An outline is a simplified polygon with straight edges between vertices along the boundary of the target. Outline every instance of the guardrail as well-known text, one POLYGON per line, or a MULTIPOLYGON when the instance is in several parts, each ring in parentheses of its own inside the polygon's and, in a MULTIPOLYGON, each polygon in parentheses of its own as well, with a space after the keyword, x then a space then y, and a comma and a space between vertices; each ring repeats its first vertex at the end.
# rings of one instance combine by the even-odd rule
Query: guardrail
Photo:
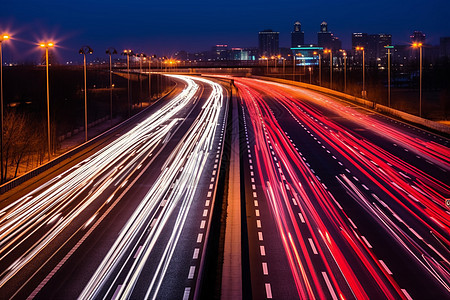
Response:
POLYGON ((446 134, 450 134, 450 126, 426 119, 404 112, 379 104, 369 100, 353 96, 326 88, 318 86, 300 82, 296 82, 288 80, 268 77, 260 76, 251 76, 252 78, 270 81, 292 85, 301 87, 338 97, 338 98, 348 100, 354 103, 360 104, 368 108, 375 110, 379 112, 397 117, 409 122, 417 124, 427 128, 435 130, 446 134))

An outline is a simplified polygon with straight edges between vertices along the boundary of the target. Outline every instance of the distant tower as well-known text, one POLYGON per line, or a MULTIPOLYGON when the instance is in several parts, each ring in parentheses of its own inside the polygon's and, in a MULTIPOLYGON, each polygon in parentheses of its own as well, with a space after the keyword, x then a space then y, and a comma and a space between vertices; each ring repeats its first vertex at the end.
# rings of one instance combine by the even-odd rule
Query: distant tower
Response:
POLYGON ((318 33, 318 46, 321 47, 328 49, 332 49, 334 45, 333 44, 333 37, 332 33, 328 31, 328 25, 326 22, 322 22, 320 25, 320 30, 318 33))
POLYGON ((272 30, 264 30, 260 32, 258 36, 259 40, 259 55, 269 57, 275 55, 275 56, 279 54, 279 32, 275 32, 272 30))
POLYGON ((327 22, 323 21, 320 26, 320 32, 325 33, 329 32, 328 31, 328 26, 327 22))
POLYGON ((291 47, 294 48, 299 47, 304 44, 304 33, 305 32, 301 31, 301 23, 298 21, 297 20, 294 24, 294 30, 295 31, 291 32, 291 47))

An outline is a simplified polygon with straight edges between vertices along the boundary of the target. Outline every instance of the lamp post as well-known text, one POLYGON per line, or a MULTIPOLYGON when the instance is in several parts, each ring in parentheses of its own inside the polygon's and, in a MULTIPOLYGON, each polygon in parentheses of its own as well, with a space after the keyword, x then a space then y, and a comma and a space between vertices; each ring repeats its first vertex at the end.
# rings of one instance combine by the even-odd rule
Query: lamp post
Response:
POLYGON ((40 46, 41 48, 45 48, 46 64, 46 80, 47 100, 47 126, 48 146, 48 159, 50 162, 51 154, 51 149, 50 120, 49 99, 49 65, 48 52, 49 48, 54 46, 54 42, 47 42, 45 43, 41 43, 40 46))
POLYGON ((109 63, 110 67, 109 74, 110 92, 110 119, 112 123, 113 112, 112 114, 112 91, 113 87, 112 78, 112 55, 117 54, 117 50, 115 48, 111 47, 106 50, 106 54, 110 55, 109 56, 109 63))
POLYGON ((3 183, 4 176, 3 167, 3 110, 4 106, 3 91, 3 69, 2 48, 2 42, 9 39, 9 35, 5 34, 4 34, 0 36, 0 88, 1 106, 0 110, 1 118, 0 139, 0 166, 1 172, 0 183, 3 183))
POLYGON ((92 54, 93 52, 92 48, 89 46, 82 46, 79 51, 79 54, 82 54, 84 59, 84 86, 85 106, 85 139, 86 143, 88 139, 88 135, 87 133, 88 129, 87 124, 88 126, 87 111, 87 75, 86 68, 87 70, 86 63, 86 54, 92 54))
POLYGON ((146 54, 142 53, 138 54, 135 56, 139 57, 140 72, 139 73, 140 90, 139 97, 139 102, 142 108, 141 96, 142 98, 142 82, 141 78, 142 74, 142 61, 146 59, 146 54))
POLYGON ((292 80, 295 81, 295 70, 296 58, 297 54, 295 54, 292 56, 293 60, 293 67, 292 80))
POLYGON ((325 54, 328 53, 330 54, 330 89, 332 89, 332 70, 333 66, 332 57, 332 50, 330 49, 325 49, 324 52, 325 54))
POLYGON ((346 88, 347 84, 346 85, 347 79, 346 73, 347 69, 346 71, 347 59, 347 55, 346 51, 341 49, 341 50, 338 51, 342 52, 344 63, 344 93, 346 92, 346 88))
POLYGON ((318 52, 313 52, 314 55, 318 55, 318 59, 319 71, 319 86, 321 86, 321 54, 318 52))
POLYGON ((128 118, 131 114, 130 108, 131 110, 130 103, 130 56, 134 55, 133 51, 131 50, 123 50, 122 55, 126 55, 127 57, 127 89, 128 93, 127 97, 128 101, 128 118))
POLYGON ((383 47, 386 49, 387 49, 387 56, 388 74, 388 107, 391 107, 391 70, 390 72, 391 64, 391 54, 390 50, 394 48, 394 46, 393 46, 388 45, 383 47))
POLYGON ((283 67, 283 79, 285 79, 285 59, 286 58, 282 57, 283 67))
POLYGON ((422 117, 422 71, 423 67, 422 66, 422 50, 423 44, 421 43, 413 43, 413 48, 419 48, 419 89, 419 117, 422 117))
POLYGON ((362 73, 363 79, 362 96, 364 98, 366 98, 367 94, 365 88, 365 51, 364 47, 358 46, 356 48, 357 51, 362 51, 362 73))
POLYGON ((309 72, 309 80, 310 78, 309 83, 310 84, 312 84, 312 68, 310 67, 308 68, 309 72))

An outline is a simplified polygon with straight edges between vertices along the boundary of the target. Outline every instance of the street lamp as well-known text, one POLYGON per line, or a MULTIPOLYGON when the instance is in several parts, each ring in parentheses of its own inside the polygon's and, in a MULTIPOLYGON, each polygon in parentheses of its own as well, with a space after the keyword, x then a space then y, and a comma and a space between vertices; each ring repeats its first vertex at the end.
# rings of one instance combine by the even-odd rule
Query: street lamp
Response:
POLYGON ((419 84, 419 117, 423 116, 422 115, 422 50, 423 44, 421 43, 413 43, 413 48, 419 48, 419 54, 420 58, 419 63, 419 77, 420 75, 419 84))
POLYGON ((358 46, 354 49, 356 49, 356 51, 362 51, 362 72, 363 80, 362 97, 366 99, 367 93, 365 89, 365 51, 364 47, 358 46))
POLYGON ((318 59, 319 71, 319 86, 321 86, 321 54, 318 52, 313 52, 314 55, 318 55, 318 59))
POLYGON ((141 78, 142 72, 142 61, 146 59, 146 54, 142 53, 136 54, 136 56, 140 58, 139 59, 140 70, 139 74, 140 90, 139 99, 138 99, 141 105, 142 105, 142 103, 140 99, 142 95, 142 82, 141 78))
POLYGON ((394 48, 394 46, 393 46, 388 45, 383 47, 386 49, 387 49, 387 56, 388 74, 388 107, 391 107, 391 74, 390 70, 391 64, 391 54, 390 50, 394 48))
POLYGON ((9 39, 11 37, 7 34, 2 34, 0 37, 0 87, 1 107, 0 109, 1 113, 0 144, 0 164, 1 174, 0 183, 4 182, 3 181, 3 129, 3 110, 4 106, 3 91, 3 71, 2 50, 2 42, 9 39))
POLYGON ((48 145, 48 159, 50 162, 51 152, 51 145, 50 124, 50 120, 49 99, 49 66, 48 51, 50 47, 54 47, 54 43, 52 42, 47 42, 45 43, 41 43, 40 46, 41 48, 45 48, 46 64, 46 78, 47 98, 47 125, 48 145))
POLYGON ((346 84, 347 86, 346 81, 347 81, 346 76, 346 71, 347 59, 347 55, 346 51, 341 49, 341 50, 338 51, 342 52, 343 57, 344 61, 344 93, 346 93, 346 84))
POLYGON ((332 54, 332 50, 330 49, 325 49, 324 52, 325 54, 328 53, 330 54, 330 89, 332 89, 332 71, 333 67, 332 54))
POLYGON ((85 139, 86 143, 88 139, 88 133, 87 135, 88 126, 87 128, 88 123, 87 114, 87 75, 86 68, 87 70, 86 63, 86 54, 92 54, 93 52, 92 48, 89 46, 82 46, 79 51, 79 54, 82 54, 84 58, 84 85, 85 105, 85 139))
POLYGON ((123 50, 122 55, 126 55, 127 57, 127 85, 128 97, 127 95, 128 101, 128 118, 131 114, 130 109, 130 56, 133 56, 134 54, 132 50, 123 50))
POLYGON ((109 56, 109 62, 110 68, 109 72, 110 90, 110 119, 112 123, 112 92, 113 88, 112 77, 112 55, 117 54, 117 50, 115 48, 111 47, 106 50, 106 54, 110 55, 109 56))

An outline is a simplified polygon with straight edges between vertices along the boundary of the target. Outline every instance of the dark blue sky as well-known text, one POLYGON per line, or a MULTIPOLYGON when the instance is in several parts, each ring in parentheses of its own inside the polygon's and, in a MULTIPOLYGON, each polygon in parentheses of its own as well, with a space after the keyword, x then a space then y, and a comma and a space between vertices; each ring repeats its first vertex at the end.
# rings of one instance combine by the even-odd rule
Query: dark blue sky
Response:
POLYGON ((427 35, 428 43, 439 44, 440 36, 450 36, 450 24, 449 20, 450 0, 411 0, 407 1, 393 0, 382 0, 374 1, 352 0, 293 1, 281 0, 268 2, 251 0, 247 1, 230 0, 226 1, 190 1, 98 0, 85 1, 47 0, 11 0, 2 2, 0 13, 0 29, 12 31, 17 39, 5 47, 5 60, 35 60, 39 52, 32 44, 47 37, 55 39, 60 47, 57 51, 61 61, 82 59, 77 53, 81 45, 90 45, 94 50, 94 57, 104 57, 104 49, 113 45, 118 51, 129 47, 137 52, 154 53, 161 55, 172 55, 176 50, 199 51, 208 49, 214 44, 225 43, 233 47, 244 47, 257 46, 257 32, 269 28, 280 32, 280 46, 289 46, 293 23, 298 19, 302 24, 302 29, 305 33, 305 43, 316 43, 319 26, 322 21, 327 21, 331 32, 342 39, 345 49, 350 46, 352 32, 382 33, 392 33, 394 44, 404 44, 408 42, 410 33, 414 30, 421 30, 427 35))

